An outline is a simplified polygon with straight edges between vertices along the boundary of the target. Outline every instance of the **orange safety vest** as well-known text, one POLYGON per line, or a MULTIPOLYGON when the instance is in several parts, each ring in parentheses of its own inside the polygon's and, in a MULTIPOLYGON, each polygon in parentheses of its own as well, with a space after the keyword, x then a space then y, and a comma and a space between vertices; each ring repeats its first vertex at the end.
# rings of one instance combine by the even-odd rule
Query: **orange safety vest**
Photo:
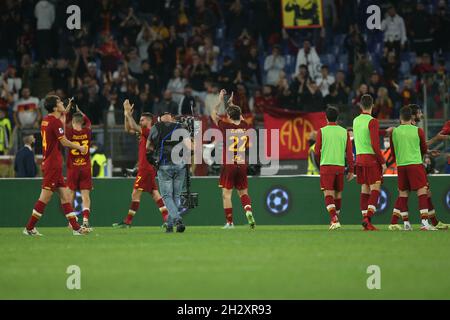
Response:
POLYGON ((386 174, 397 174, 397 166, 395 161, 394 161, 391 148, 389 148, 387 149, 382 151, 382 154, 386 162, 387 169, 385 173, 386 174))

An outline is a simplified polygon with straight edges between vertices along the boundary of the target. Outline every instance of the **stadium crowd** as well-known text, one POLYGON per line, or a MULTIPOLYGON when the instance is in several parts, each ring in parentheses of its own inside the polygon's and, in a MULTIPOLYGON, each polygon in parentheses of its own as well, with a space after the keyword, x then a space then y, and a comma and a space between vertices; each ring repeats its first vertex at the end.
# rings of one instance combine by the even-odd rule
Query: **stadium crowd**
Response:
POLYGON ((450 63, 448 35, 450 31, 449 4, 445 1, 369 1, 382 7, 383 17, 380 30, 366 30, 366 0, 358 1, 323 0, 324 27, 320 29, 289 30, 282 28, 281 0, 173 0, 159 1, 137 0, 76 0, 81 9, 82 29, 70 31, 66 26, 66 8, 75 1, 20 0, 5 0, 0 3, 0 71, 1 75, 0 118, 0 153, 6 153, 12 128, 37 128, 44 113, 42 98, 51 91, 64 98, 74 96, 78 104, 95 125, 101 124, 114 125, 123 123, 122 102, 126 98, 135 103, 136 118, 143 112, 158 113, 166 109, 176 114, 189 114, 192 101, 197 114, 210 115, 221 88, 235 92, 235 103, 241 106, 243 112, 259 115, 267 108, 284 108, 308 112, 323 111, 327 104, 343 105, 357 113, 359 98, 366 93, 372 94, 375 101, 374 116, 380 119, 397 118, 401 105, 423 101, 422 83, 428 88, 428 117, 444 118, 444 90, 450 63))

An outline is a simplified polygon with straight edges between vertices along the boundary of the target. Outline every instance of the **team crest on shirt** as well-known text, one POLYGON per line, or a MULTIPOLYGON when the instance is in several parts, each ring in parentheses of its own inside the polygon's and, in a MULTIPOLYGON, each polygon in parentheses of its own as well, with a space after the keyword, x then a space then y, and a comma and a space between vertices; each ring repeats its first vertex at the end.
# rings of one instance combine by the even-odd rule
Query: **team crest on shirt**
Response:
POLYGON ((63 128, 59 128, 59 133, 61 134, 65 133, 64 132, 63 128))

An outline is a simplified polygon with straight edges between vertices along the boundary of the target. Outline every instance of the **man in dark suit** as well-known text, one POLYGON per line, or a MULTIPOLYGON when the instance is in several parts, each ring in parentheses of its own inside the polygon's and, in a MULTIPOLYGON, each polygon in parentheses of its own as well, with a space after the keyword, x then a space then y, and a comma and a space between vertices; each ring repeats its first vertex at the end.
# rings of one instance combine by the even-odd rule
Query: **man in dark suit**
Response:
POLYGON ((14 168, 16 177, 35 177, 37 172, 37 167, 35 162, 35 158, 33 148, 35 141, 35 137, 32 135, 27 135, 23 137, 24 146, 16 153, 14 168))

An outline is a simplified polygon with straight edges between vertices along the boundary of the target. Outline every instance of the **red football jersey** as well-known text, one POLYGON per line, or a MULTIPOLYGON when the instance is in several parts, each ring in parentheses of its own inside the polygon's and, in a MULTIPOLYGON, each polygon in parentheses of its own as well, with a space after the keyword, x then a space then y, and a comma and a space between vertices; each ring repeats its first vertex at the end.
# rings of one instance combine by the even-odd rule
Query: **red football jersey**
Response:
POLYGON ((87 146, 88 150, 87 154, 82 154, 79 150, 75 149, 70 149, 68 155, 67 164, 67 168, 74 168, 89 167, 91 166, 89 150, 91 143, 91 123, 88 117, 84 115, 84 126, 80 131, 76 130, 71 127, 66 127, 66 135, 67 139, 76 144, 83 146, 87 146))
POLYGON ((146 147, 146 143, 150 133, 150 129, 144 127, 140 136, 139 146, 138 155, 138 167, 139 171, 144 170, 148 171, 153 169, 152 165, 148 162, 146 155, 147 152, 146 147))
POLYGON ((249 146, 249 138, 246 131, 250 128, 248 124, 243 120, 237 125, 219 120, 218 125, 219 129, 222 131, 223 139, 223 164, 227 164, 227 152, 229 156, 228 162, 233 161, 230 163, 239 164, 246 164, 246 152, 249 146))
POLYGON ((43 154, 43 160, 42 165, 43 171, 50 168, 55 169, 62 169, 63 159, 61 152, 60 144, 59 140, 64 136, 63 124, 60 119, 57 118, 52 115, 48 115, 42 120, 41 125, 42 146, 43 154))

